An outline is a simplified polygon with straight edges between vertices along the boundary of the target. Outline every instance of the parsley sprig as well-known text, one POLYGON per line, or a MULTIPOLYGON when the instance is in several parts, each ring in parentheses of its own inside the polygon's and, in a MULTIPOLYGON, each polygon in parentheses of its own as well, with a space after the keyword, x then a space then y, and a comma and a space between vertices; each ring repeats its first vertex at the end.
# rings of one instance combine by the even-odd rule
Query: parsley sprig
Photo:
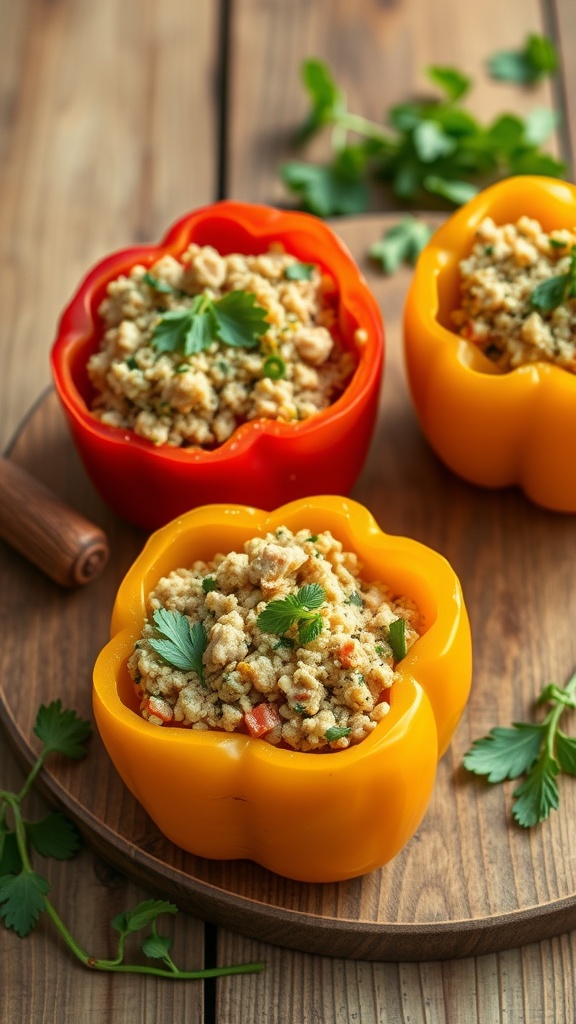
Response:
POLYGON ((552 75, 558 70, 558 56, 554 45, 547 37, 534 33, 527 34, 522 49, 501 51, 491 56, 487 62, 487 67, 492 78, 524 85, 534 85, 547 75, 552 75))
POLYGON ((530 304, 532 308, 542 312, 549 312, 571 299, 576 298, 576 246, 572 245, 570 251, 570 264, 567 272, 544 280, 534 289, 530 297, 530 304))
POLYGON ((326 597, 324 589, 318 584, 304 584, 295 594, 289 594, 285 598, 272 600, 259 615, 256 623, 262 631, 282 635, 292 628, 296 626, 299 646, 303 646, 317 638, 321 633, 323 626, 323 618, 318 610, 324 604, 326 597))
POLYGON ((219 299, 212 299, 205 293, 196 296, 189 308, 172 310, 162 313, 153 331, 151 342, 153 348, 160 353, 167 352, 178 352, 186 356, 201 352, 217 340, 231 347, 255 348, 269 327, 267 310, 258 305, 255 294, 235 289, 219 299))
POLYGON ((47 914, 69 950, 87 969, 107 972, 145 974, 174 979, 200 979, 227 975, 260 972, 265 965, 259 962, 190 971, 178 969, 170 954, 172 939, 158 932, 157 923, 160 915, 177 913, 177 906, 164 900, 149 899, 113 918, 111 925, 119 934, 116 956, 111 959, 101 959, 88 954, 76 941, 49 898, 50 885, 48 879, 34 869, 32 862, 33 851, 43 856, 63 860, 73 857, 80 848, 80 837, 73 823, 59 813, 51 813, 38 822, 28 821, 23 814, 22 805, 47 757, 54 753, 73 759, 81 759, 86 755, 91 729, 90 723, 78 717, 75 711, 62 709, 62 703, 58 700, 39 708, 34 728, 35 733, 42 743, 42 748, 19 793, 0 790, 0 917, 6 926, 23 938, 32 931, 42 913, 47 914), (163 966, 126 963, 124 947, 128 935, 146 930, 141 949, 147 959, 161 962, 163 966))
POLYGON ((208 642, 206 630, 201 622, 190 623, 188 617, 177 611, 171 611, 164 608, 155 609, 152 617, 156 635, 149 640, 149 644, 162 659, 174 667, 186 671, 194 671, 204 684, 203 656, 208 642))
POLYGON ((521 826, 528 828, 543 822, 559 805, 558 774, 576 775, 576 739, 567 735, 560 728, 560 720, 566 710, 576 709, 576 671, 563 688, 552 683, 545 686, 538 697, 537 705, 548 704, 550 708, 541 723, 515 723, 510 727, 494 727, 486 737, 475 741, 464 757, 464 767, 475 774, 486 776, 488 783, 499 783, 524 776, 522 783, 514 790, 512 812, 514 818, 521 826))
POLYGON ((286 163, 280 170, 286 187, 298 196, 304 208, 321 217, 358 213, 368 209, 372 188, 380 183, 389 187, 399 203, 422 204, 431 194, 457 206, 464 203, 489 181, 513 174, 539 174, 560 177, 566 172, 565 164, 540 149, 556 122, 555 112, 538 107, 524 119, 510 114, 503 114, 483 126, 463 104, 472 84, 471 79, 455 67, 431 66, 425 72, 441 97, 398 104, 389 109, 384 125, 350 111, 343 90, 335 80, 328 66, 319 59, 311 58, 301 64, 301 77, 310 101, 310 109, 296 136, 296 144, 300 146, 323 131, 329 131, 330 157, 327 163, 313 164, 297 160, 286 163))

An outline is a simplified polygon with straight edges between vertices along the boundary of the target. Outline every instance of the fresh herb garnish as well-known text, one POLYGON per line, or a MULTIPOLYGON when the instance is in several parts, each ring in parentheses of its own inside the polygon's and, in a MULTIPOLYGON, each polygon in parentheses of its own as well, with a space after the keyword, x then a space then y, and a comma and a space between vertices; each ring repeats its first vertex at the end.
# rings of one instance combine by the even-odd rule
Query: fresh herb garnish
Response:
POLYGON ((328 742, 332 742, 349 735, 351 731, 351 727, 344 727, 332 726, 327 729, 325 733, 325 737, 328 742))
POLYGON ((576 775, 576 739, 565 734, 559 727, 561 717, 567 709, 576 709, 576 671, 562 688, 552 683, 544 687, 537 700, 537 705, 550 704, 550 709, 541 723, 513 723, 512 727, 494 727, 486 737, 475 741, 464 757, 464 767, 473 773, 486 776, 488 783, 497 783, 525 776, 524 781, 514 790, 512 812, 514 818, 522 827, 529 828, 544 821, 559 805, 558 774, 576 775))
POLYGON ((258 626, 263 632, 283 634, 293 626, 297 626, 299 646, 303 646, 317 638, 323 627, 323 619, 321 614, 317 611, 326 600, 325 590, 318 584, 305 584, 294 594, 287 595, 285 598, 272 600, 259 615, 257 621, 258 626))
POLYGON ((201 583, 202 588, 205 594, 207 594, 218 589, 218 585, 216 581, 213 576, 206 576, 201 583))
POLYGON ((289 280, 297 281, 298 280, 310 280, 312 276, 315 266, 313 263, 296 262, 286 266, 284 273, 285 277, 289 280))
POLYGON ((112 959, 101 959, 87 953, 78 944, 60 917, 49 897, 50 885, 47 878, 35 871, 32 864, 32 851, 61 860, 72 858, 80 848, 80 837, 74 825, 63 814, 51 813, 39 822, 30 822, 23 816, 22 805, 47 757, 53 752, 75 760, 86 756, 91 727, 89 722, 78 717, 74 710, 63 710, 58 699, 47 706, 42 705, 38 711, 34 731, 42 743, 42 748, 19 793, 0 791, 0 917, 8 929, 13 929, 22 939, 32 931, 42 913, 47 914, 67 948, 83 965, 93 971, 146 974, 173 979, 197 979, 234 974, 260 972, 266 965, 257 962, 203 970, 183 971, 176 966, 170 955, 171 939, 158 933, 157 920, 161 914, 175 914, 178 907, 164 900, 149 899, 114 918, 110 925, 119 933, 117 955, 112 959), (150 959, 162 961, 165 966, 125 963, 124 948, 126 936, 144 929, 150 929, 141 946, 142 952, 150 959))
POLYGON ((486 63, 490 74, 494 79, 529 85, 535 84, 547 75, 553 75, 558 70, 558 56, 552 41, 543 35, 532 33, 527 36, 522 49, 518 50, 498 52, 490 57, 486 63))
POLYGON ((363 607, 363 601, 360 595, 357 591, 353 591, 348 597, 345 602, 346 604, 353 605, 360 607, 363 607))
POLYGON ((533 291, 530 297, 530 304, 532 308, 543 312, 549 312, 571 299, 576 298, 576 245, 571 245, 569 269, 566 273, 549 278, 541 282, 533 291))
POLYGON ((189 309, 170 310, 162 314, 152 333, 151 345, 159 352, 179 352, 187 356, 205 350, 217 339, 230 347, 257 348, 259 338, 268 330, 267 311, 258 304, 253 293, 235 290, 216 300, 211 299, 207 294, 197 295, 189 309))
POLYGON ((284 378, 286 374, 286 363, 280 356, 274 355, 269 355, 263 363, 262 370, 263 376, 275 380, 284 378))
POLYGON ((442 97, 398 104, 388 110, 385 124, 380 124, 348 110, 345 92, 338 86, 325 62, 312 58, 303 62, 301 69, 303 83, 310 100, 310 110, 295 139, 299 146, 326 128, 330 130, 331 152, 329 161, 319 165, 294 160, 281 167, 284 184, 298 196, 303 207, 321 217, 362 212, 368 208, 374 185, 387 185, 401 203, 422 203, 431 193, 457 206, 466 201, 489 181, 515 174, 543 174, 560 177, 566 172, 566 165, 538 148, 554 125, 556 116, 549 112, 523 118, 503 114, 485 127, 463 104, 472 84, 470 78, 456 68, 435 66, 427 69, 428 78, 440 92, 442 97))
POLYGON ((406 656, 407 650, 405 635, 405 627, 406 625, 404 617, 400 617, 390 623, 389 628, 388 640, 395 661, 400 661, 406 656))
POLYGON ((156 291, 160 293, 170 294, 174 292, 174 288, 169 283, 158 278, 149 272, 146 272, 143 277, 144 282, 156 291))
POLYGON ((384 233, 381 239, 371 245, 368 253, 372 258, 380 261, 385 274, 393 274, 403 261, 413 266, 419 254, 431 237, 432 231, 430 227, 422 221, 408 214, 395 225, 384 233))
POLYGON ((152 616, 157 636, 149 640, 150 647, 169 664, 184 671, 194 671, 202 682, 204 682, 203 665, 203 657, 207 644, 207 635, 204 626, 199 622, 191 624, 188 617, 179 612, 160 608, 155 611, 152 616))

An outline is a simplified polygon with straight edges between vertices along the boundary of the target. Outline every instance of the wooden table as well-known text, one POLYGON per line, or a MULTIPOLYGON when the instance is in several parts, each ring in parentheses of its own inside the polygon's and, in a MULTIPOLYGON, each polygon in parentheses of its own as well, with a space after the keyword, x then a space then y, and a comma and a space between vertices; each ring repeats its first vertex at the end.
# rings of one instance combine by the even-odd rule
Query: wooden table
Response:
MULTIPOLYGON (((0 308, 3 371, 0 381, 0 448, 7 450, 28 409, 50 383, 48 354, 58 314, 85 269, 109 251, 136 242, 155 241, 182 212, 219 197, 287 204, 276 168, 293 153, 289 137, 307 107, 297 71, 302 58, 314 55, 326 59, 347 91, 352 109, 374 118, 424 86, 423 69, 431 63, 459 65, 477 80, 470 104, 483 120, 508 108, 520 113, 553 101, 565 120, 554 149, 570 160, 576 137, 575 64, 576 9, 570 0, 487 2, 477 7, 448 0, 433 5, 420 0, 381 4, 378 0, 236 0, 151 3, 147 1, 23 0, 0 5, 0 237, 2 241, 0 308), (564 62, 561 79, 530 90, 489 82, 482 68, 486 56, 498 49, 517 48, 529 31, 545 31, 558 41, 564 62)), ((0 971, 5 1019, 23 1024, 93 1022, 215 1021, 221 1024, 249 1021, 428 1022, 565 1021, 575 1016, 576 939, 570 932, 512 949, 456 959, 405 962, 341 959, 294 951, 206 924, 191 914, 180 913, 173 929, 178 963, 194 966, 266 959, 265 974, 208 984, 89 974, 72 960, 45 919, 25 942, 0 929, 0 971)), ((88 848, 73 862, 49 865, 53 901, 89 948, 106 955, 110 943, 109 922, 120 911, 155 892, 114 869, 88 848)), ((383 410, 403 385, 400 355, 400 305, 410 272, 402 270, 385 311, 390 369, 383 390, 383 410)), ((374 214, 364 221, 334 224, 351 245, 386 305, 388 293, 366 261, 363 245, 378 236, 386 217, 374 214)), ((2 788, 18 789, 22 773, 2 736, 0 767, 2 788)), ((359 481, 358 494, 378 501, 368 475, 359 481)), ((26 424, 11 452, 26 446, 26 424)), ((8 607, 11 589, 5 578, 1 597, 8 607)), ((42 814, 43 801, 36 795, 33 809, 42 814)), ((31 571, 22 561, 20 580, 31 571)), ((421 524, 416 513, 408 527, 421 524)))

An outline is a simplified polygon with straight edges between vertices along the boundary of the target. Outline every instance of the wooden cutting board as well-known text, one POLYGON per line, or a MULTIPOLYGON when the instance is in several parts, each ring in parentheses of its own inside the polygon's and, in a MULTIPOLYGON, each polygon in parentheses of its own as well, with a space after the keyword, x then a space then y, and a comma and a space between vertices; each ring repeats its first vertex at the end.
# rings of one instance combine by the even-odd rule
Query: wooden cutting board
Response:
MULTIPOLYGON (((407 394, 401 351, 401 314, 410 271, 386 279, 366 259, 367 248, 394 219, 384 214, 342 222, 336 228, 354 252, 380 302, 386 326, 387 355, 380 416, 369 457, 352 496, 368 507, 386 532, 411 536, 443 553, 460 576, 471 621, 474 646, 474 676, 470 702, 450 748, 440 764, 433 800, 417 834, 391 864, 361 879, 326 886, 290 882, 247 862, 211 862, 183 853, 165 840, 118 778, 96 733, 84 762, 53 759, 38 780, 45 794, 75 821, 89 844, 121 871, 190 912, 245 935, 291 948, 338 957, 384 960, 426 960, 482 954, 544 938, 576 927, 576 864, 572 827, 576 816, 576 780, 560 779, 561 807, 546 824, 527 832, 511 823, 510 808, 513 783, 491 787, 462 769, 462 758, 472 741, 495 726, 531 717, 534 698, 546 681, 564 682, 576 663, 575 517, 558 515, 535 508, 517 491, 487 492, 468 485, 451 475, 432 454, 421 435, 407 394)), ((31 731, 39 704, 57 699, 91 719, 91 669, 97 653, 106 641, 116 587, 145 540, 145 534, 120 521, 96 496, 75 453, 54 393, 47 393, 25 421, 8 455, 107 532, 112 556, 102 574, 84 589, 62 589, 9 547, 0 543, 0 715, 9 741, 24 768, 33 762, 36 742, 31 731)))

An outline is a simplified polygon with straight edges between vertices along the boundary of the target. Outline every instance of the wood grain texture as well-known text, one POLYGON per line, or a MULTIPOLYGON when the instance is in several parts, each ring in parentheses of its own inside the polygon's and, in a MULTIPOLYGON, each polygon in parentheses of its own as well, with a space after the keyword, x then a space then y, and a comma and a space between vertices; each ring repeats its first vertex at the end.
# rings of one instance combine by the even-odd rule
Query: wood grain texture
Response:
POLYGON ((48 352, 60 311, 87 268, 108 252, 135 242, 155 241, 180 214, 215 198, 217 102, 217 4, 207 3, 154 4, 151 0, 100 0, 96 5, 89 0, 20 0, 0 4, 0 295, 1 320, 0 349, 3 376, 1 449, 49 377, 48 352))
MULTIPOLYGON (((308 110, 308 100, 298 73, 303 59, 315 56, 327 62, 347 96, 349 109, 381 123, 392 105, 432 92, 424 70, 432 64, 456 66, 473 78, 473 87, 465 104, 484 125, 506 110, 523 116, 534 107, 552 104, 553 89, 547 80, 532 90, 490 80, 486 72, 485 59, 498 50, 520 48, 527 32, 544 30, 540 0, 488 0, 474 9, 458 0, 426 3, 421 0, 364 0, 354 3, 343 0, 234 0, 232 7, 232 52, 229 120, 228 191, 231 198, 293 205, 294 198, 285 190, 278 173, 279 166, 288 159, 328 160, 330 152, 329 130, 302 151, 295 149, 290 140, 308 110)), ((394 206, 389 194, 382 191, 375 198, 379 210, 394 206)), ((559 0, 567 10, 571 0, 559 0)))
MULTIPOLYGON (((81 765, 57 764, 43 775, 43 785, 77 822, 94 848, 137 882, 152 882, 157 890, 197 914, 249 936, 309 952, 373 960, 433 960, 490 952, 554 935, 576 926, 576 871, 572 859, 565 856, 576 806, 576 789, 563 783, 561 810, 542 828, 529 833, 510 824, 510 787, 488 787, 462 770, 462 757, 472 741, 495 725, 529 718, 534 699, 546 681, 567 677, 576 662, 576 638, 571 627, 576 608, 569 554, 576 544, 576 519, 539 510, 513 489, 502 492, 481 491, 461 482, 440 465, 422 439, 406 390, 401 349, 401 316, 409 271, 386 280, 365 258, 366 249, 393 221, 393 216, 377 215, 341 223, 339 232, 358 259, 384 313, 387 341, 386 371, 378 426, 365 469, 353 492, 388 533, 408 535, 443 553, 460 577, 471 620, 475 656, 472 698, 447 754, 440 763, 432 804, 416 835, 394 861, 380 871, 339 885, 311 886, 286 881, 247 862, 210 862, 184 854, 165 840, 116 777, 98 737, 94 737, 90 758, 81 765)), ((8 677, 17 669, 31 681, 26 691, 1 688, 0 713, 24 761, 31 760, 30 735, 37 704, 58 697, 89 717, 91 668, 96 654, 105 641, 115 589, 143 541, 143 534, 122 523, 99 503, 75 458, 55 396, 50 396, 27 425, 12 456, 66 497, 73 494, 79 509, 105 528, 110 541, 111 559, 102 576, 80 594, 63 594, 31 568, 16 573, 10 552, 2 563, 3 618, 8 636, 5 666, 8 677), (65 646, 60 633, 63 619, 67 622, 65 646), (26 619, 18 612, 26 604, 26 619)))

